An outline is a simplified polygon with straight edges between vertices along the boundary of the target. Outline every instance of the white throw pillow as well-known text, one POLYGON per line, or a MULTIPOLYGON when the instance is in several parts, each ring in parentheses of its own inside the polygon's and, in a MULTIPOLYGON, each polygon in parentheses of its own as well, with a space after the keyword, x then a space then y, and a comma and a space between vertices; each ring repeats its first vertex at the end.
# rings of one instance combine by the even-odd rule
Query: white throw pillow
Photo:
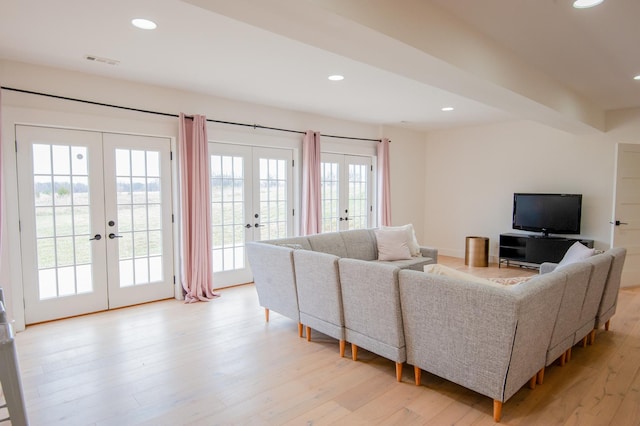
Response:
POLYGON ((374 231, 376 236, 378 252, 378 260, 387 261, 412 259, 412 258, 407 237, 407 232, 403 230, 391 229, 378 229, 374 231))
POLYGON ((408 224, 406 225, 390 227, 383 226, 381 229, 400 230, 407 233, 407 240, 410 252, 412 256, 420 256, 421 254, 419 245, 416 238, 415 231, 412 224, 408 224))
POLYGON ((595 251, 594 249, 591 249, 576 241, 568 250, 565 254, 562 260, 558 263, 558 268, 577 262, 584 260, 594 255, 595 251))

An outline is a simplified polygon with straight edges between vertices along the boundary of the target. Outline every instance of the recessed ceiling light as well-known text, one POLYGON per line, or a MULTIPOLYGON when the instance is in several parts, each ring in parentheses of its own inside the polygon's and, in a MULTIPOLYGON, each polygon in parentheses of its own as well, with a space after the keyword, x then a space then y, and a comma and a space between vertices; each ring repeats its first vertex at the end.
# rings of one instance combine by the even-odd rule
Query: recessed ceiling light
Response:
POLYGON ((640 75, 636 75, 635 77, 634 75, 634 80, 640 80, 640 75))
POLYGON ((573 3, 573 7, 578 9, 594 7, 594 6, 598 5, 604 1, 605 0, 575 0, 573 3))
POLYGON ((339 81, 344 80, 344 76, 335 74, 337 75, 330 75, 328 78, 329 80, 334 81, 339 81))
POLYGON ((448 112, 448 111, 452 111, 455 109, 452 107, 445 107, 441 108, 441 111, 448 112))
POLYGON ((148 30, 152 30, 157 28, 157 24, 153 21, 141 18, 134 18, 136 19, 132 19, 131 23, 136 27, 142 29, 148 30))

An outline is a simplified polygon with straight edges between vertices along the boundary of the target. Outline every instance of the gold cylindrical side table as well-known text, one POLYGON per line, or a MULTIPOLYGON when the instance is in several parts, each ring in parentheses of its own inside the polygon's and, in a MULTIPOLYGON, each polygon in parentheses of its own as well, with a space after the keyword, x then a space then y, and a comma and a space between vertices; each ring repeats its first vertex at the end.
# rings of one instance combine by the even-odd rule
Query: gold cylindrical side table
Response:
POLYGON ((489 242, 489 238, 474 236, 468 236, 465 240, 465 265, 476 267, 488 267, 489 242))

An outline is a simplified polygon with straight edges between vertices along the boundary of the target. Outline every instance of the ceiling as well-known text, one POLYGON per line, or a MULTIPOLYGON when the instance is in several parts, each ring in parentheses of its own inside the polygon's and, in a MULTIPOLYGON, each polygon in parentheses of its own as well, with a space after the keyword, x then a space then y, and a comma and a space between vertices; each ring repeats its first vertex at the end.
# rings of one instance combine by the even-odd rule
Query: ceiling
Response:
POLYGON ((640 0, 608 0, 593 9, 573 10, 570 0, 239 0, 25 0, 0 0, 0 58, 175 88, 244 101, 368 123, 429 130, 519 119, 535 120, 563 130, 580 133, 604 130, 604 110, 640 107, 640 81, 632 80, 640 71, 640 55, 635 54, 640 36, 640 0), (159 25, 155 31, 138 30, 129 24, 135 16, 154 20, 159 25), (326 76, 337 73, 346 76, 342 82, 329 82, 326 76), (116 65, 86 59, 87 55, 117 61, 116 65), (444 106, 453 106, 455 111, 442 112, 444 106))

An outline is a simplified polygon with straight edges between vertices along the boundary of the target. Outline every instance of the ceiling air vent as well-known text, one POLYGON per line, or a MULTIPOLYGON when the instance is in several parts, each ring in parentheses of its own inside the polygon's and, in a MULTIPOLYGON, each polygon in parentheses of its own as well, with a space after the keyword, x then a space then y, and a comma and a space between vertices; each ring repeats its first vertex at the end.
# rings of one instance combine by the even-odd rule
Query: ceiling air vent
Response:
POLYGON ((86 60, 91 61, 103 63, 110 65, 117 65, 121 62, 120 61, 112 59, 90 55, 86 55, 85 58, 86 60))

